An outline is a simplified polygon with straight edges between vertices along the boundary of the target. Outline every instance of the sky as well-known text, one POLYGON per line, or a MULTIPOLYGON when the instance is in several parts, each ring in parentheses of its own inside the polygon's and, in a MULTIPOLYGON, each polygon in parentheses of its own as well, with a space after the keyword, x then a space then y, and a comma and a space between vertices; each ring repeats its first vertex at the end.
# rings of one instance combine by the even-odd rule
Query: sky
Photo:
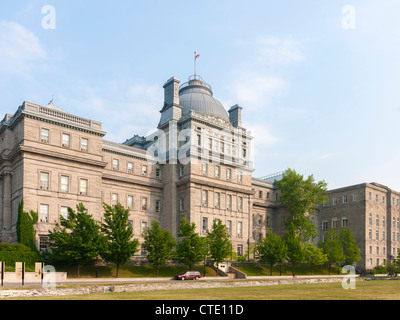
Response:
POLYGON ((173 76, 184 82, 193 74, 194 51, 198 52, 197 73, 213 87, 214 96, 228 109, 237 103, 243 107, 242 119, 244 127, 254 135, 253 159, 255 168, 254 177, 260 177, 291 168, 306 176, 313 175, 316 181, 325 180, 331 189, 367 182, 377 182, 400 192, 400 89, 400 0, 327 0, 199 1, 76 1, 32 0, 6 1, 0 2, 0 119, 7 113, 14 114, 24 100, 46 106, 53 98, 55 104, 66 112, 102 122, 107 141, 122 142, 136 134, 144 136, 157 127, 163 102, 163 84, 173 76))

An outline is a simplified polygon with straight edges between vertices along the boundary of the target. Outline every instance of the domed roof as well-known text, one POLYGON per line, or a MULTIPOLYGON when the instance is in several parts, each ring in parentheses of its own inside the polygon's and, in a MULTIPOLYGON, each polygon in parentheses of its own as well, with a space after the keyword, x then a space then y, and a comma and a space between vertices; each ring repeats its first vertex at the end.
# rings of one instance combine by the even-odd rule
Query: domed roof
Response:
POLYGON ((193 110, 194 111, 201 114, 209 114, 221 118, 229 123, 229 117, 227 111, 219 101, 213 97, 213 94, 211 86, 202 80, 200 76, 190 77, 189 81, 181 86, 179 94, 180 97, 179 104, 183 107, 182 112, 183 116, 193 110))

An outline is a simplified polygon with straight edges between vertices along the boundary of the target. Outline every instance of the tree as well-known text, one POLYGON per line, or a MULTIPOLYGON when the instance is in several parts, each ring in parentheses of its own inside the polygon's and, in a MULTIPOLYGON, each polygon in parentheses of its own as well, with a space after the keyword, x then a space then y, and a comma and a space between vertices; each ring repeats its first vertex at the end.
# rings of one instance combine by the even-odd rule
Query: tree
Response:
POLYGON ((296 235, 301 237, 303 242, 307 242, 311 238, 317 235, 316 227, 312 223, 311 217, 315 210, 317 205, 323 203, 323 201, 327 199, 327 185, 325 181, 315 182, 312 174, 306 179, 294 170, 288 168, 283 175, 283 178, 279 181, 275 181, 277 187, 281 192, 282 194, 280 198, 281 202, 285 204, 289 211, 290 215, 286 222, 286 229, 294 228, 296 235))
POLYGON ((175 254, 175 258, 177 262, 183 263, 189 266, 189 270, 192 270, 192 266, 196 263, 203 261, 207 253, 207 239, 198 235, 195 231, 196 227, 195 223, 190 224, 185 217, 181 222, 178 231, 178 237, 184 237, 178 244, 175 254))
POLYGON ((272 277, 272 270, 273 266, 277 263, 282 263, 285 261, 287 253, 287 248, 285 243, 279 236, 275 234, 270 230, 267 234, 265 238, 259 241, 256 246, 256 251, 259 258, 259 262, 270 265, 270 274, 272 277))
POLYGON ((58 261, 75 264, 77 265, 77 275, 79 279, 81 266, 95 261, 99 256, 103 249, 104 243, 104 239, 100 233, 100 226, 87 211, 83 204, 77 204, 77 212, 70 208, 68 208, 69 215, 68 219, 61 217, 61 222, 57 223, 53 231, 49 231, 50 248, 52 249, 52 258, 58 261))
POLYGON ((301 240, 296 234, 295 230, 292 226, 289 228, 289 232, 285 233, 284 237, 284 241, 287 248, 287 261, 292 264, 293 272, 294 275, 295 273, 295 266, 300 264, 305 260, 306 254, 304 243, 301 240))
POLYGON ((207 231, 208 235, 207 235, 209 247, 210 256, 213 261, 218 264, 224 261, 227 257, 231 256, 232 252, 232 244, 230 239, 230 235, 226 226, 222 224, 222 223, 219 219, 215 219, 213 223, 211 231, 207 231))
POLYGON ((17 242, 23 244, 28 247, 37 254, 38 250, 35 244, 35 235, 36 233, 34 229, 34 225, 38 222, 38 213, 33 211, 28 212, 24 211, 24 200, 22 199, 18 207, 18 218, 16 227, 17 235, 17 242))
POLYGON ((129 210, 124 208, 120 203, 112 207, 106 204, 103 205, 104 211, 104 221, 101 226, 101 230, 105 239, 105 246, 104 250, 101 254, 102 258, 108 262, 116 263, 116 276, 118 279, 120 265, 126 264, 138 250, 139 242, 137 239, 133 239, 133 230, 132 226, 129 222, 129 210))
POLYGON ((156 220, 152 220, 150 228, 146 229, 143 233, 144 242, 143 245, 144 248, 147 252, 147 260, 151 263, 157 267, 156 275, 158 278, 159 272, 159 266, 164 264, 172 257, 173 251, 176 245, 175 239, 169 231, 163 230, 161 228, 156 220))
POLYGON ((342 227, 340 231, 339 236, 342 246, 344 258, 344 261, 346 265, 351 265, 358 262, 361 258, 361 254, 360 256, 361 251, 358 247, 356 243, 356 241, 353 235, 353 234, 349 228, 342 227))
POLYGON ((344 260, 343 249, 342 244, 340 240, 339 235, 336 233, 335 228, 331 228, 325 235, 324 243, 323 241, 319 245, 319 246, 327 256, 328 260, 327 259, 328 264, 329 274, 331 274, 331 265, 334 263, 338 263, 344 260))
POLYGON ((314 267, 317 266, 324 265, 328 260, 328 259, 327 255, 323 252, 323 250, 308 242, 305 246, 305 259, 307 263, 312 269, 312 273, 314 273, 314 267))

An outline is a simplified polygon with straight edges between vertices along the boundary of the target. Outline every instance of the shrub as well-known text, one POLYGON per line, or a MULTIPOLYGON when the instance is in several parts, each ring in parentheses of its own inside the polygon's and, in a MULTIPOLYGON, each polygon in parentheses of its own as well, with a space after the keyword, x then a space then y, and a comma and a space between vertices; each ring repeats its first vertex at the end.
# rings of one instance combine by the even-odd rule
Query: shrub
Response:
POLYGON ((377 265, 379 266, 376 266, 373 270, 372 268, 371 273, 375 275, 376 274, 387 274, 387 270, 385 266, 377 265))
POLYGON ((12 245, 7 243, 0 243, 0 261, 5 262, 6 266, 13 266, 17 262, 24 262, 28 265, 32 265, 36 262, 42 261, 37 253, 26 246, 22 244, 16 244, 12 245))

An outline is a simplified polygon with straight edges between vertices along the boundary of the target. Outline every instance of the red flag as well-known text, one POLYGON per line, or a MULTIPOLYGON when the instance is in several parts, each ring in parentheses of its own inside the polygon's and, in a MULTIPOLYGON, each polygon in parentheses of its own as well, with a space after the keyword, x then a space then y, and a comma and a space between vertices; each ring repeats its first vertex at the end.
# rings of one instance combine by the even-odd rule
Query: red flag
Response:
POLYGON ((195 57, 196 61, 200 56, 200 54, 197 54, 195 57))

